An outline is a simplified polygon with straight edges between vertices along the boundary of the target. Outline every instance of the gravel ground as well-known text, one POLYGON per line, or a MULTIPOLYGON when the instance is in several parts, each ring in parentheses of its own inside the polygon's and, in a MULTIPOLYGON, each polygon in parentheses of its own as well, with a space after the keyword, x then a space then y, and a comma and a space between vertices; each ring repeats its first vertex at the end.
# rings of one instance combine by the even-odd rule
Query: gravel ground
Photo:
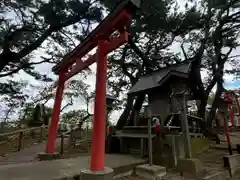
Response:
MULTIPOLYGON (((32 161, 36 161, 36 154, 39 152, 44 151, 46 143, 46 141, 35 146, 28 148, 24 149, 19 152, 9 154, 8 156, 0 159, 0 165, 9 164, 15 164, 28 162, 32 161)), ((215 170, 222 171, 226 171, 223 167, 223 156, 227 154, 228 154, 227 148, 226 150, 224 150, 209 149, 200 154, 196 157, 201 160, 203 164, 207 171, 217 171, 215 170)), ((85 154, 89 154, 90 146, 87 142, 86 146, 70 149, 69 148, 64 157, 65 158, 74 157, 85 154)), ((166 176, 162 179, 165 180, 179 180, 183 179, 180 175, 180 174, 173 171, 168 171, 166 176)), ((118 177, 114 180, 144 180, 144 179, 136 176, 130 175, 126 176, 118 177)), ((235 132, 231 134, 231 139, 233 144, 238 143, 240 143, 240 132, 235 132)), ((57 140, 57 145, 55 146, 59 146, 60 142, 60 139, 57 140)), ((188 178, 184 178, 184 180, 194 180, 189 178, 188 178)), ((224 135, 221 135, 221 139, 224 140, 224 135)))

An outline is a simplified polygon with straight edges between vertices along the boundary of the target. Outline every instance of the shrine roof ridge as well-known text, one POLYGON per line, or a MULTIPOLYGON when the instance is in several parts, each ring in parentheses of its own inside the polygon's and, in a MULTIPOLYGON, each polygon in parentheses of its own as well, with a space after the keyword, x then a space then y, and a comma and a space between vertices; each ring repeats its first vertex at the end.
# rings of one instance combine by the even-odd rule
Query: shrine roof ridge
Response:
POLYGON ((112 17, 116 16, 123 8, 130 8, 134 10, 135 9, 140 7, 140 0, 122 0, 124 1, 120 1, 118 5, 111 11, 105 19, 101 21, 97 27, 84 39, 82 43, 81 43, 70 52, 65 55, 59 63, 52 68, 52 70, 55 74, 59 74, 59 71, 63 68, 64 68, 68 65, 68 61, 69 59, 74 57, 75 56, 77 51, 87 45, 91 39, 97 35, 98 35, 99 31, 109 23, 112 19, 112 17))
POLYGON ((188 74, 191 67, 191 61, 182 61, 181 63, 177 63, 174 65, 169 67, 163 68, 146 75, 140 77, 136 84, 130 89, 128 93, 129 95, 132 94, 138 93, 149 90, 154 88, 159 87, 164 83, 172 76, 177 76, 183 78, 188 79, 188 74))
POLYGON ((173 70, 174 66, 176 68, 183 65, 187 64, 191 64, 193 60, 185 60, 183 61, 182 61, 172 64, 168 66, 163 67, 151 72, 147 73, 141 75, 140 78, 142 77, 149 76, 154 75, 152 74, 159 73, 161 71, 169 70, 173 71, 174 69, 173 70))

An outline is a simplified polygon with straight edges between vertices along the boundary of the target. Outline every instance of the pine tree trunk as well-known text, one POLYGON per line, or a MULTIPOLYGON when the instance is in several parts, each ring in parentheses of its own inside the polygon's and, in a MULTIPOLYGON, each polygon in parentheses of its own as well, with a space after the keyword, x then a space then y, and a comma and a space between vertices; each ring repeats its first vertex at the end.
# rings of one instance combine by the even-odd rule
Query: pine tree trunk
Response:
POLYGON ((128 96, 127 99, 127 103, 124 110, 118 120, 116 127, 116 129, 121 130, 123 127, 124 126, 127 124, 127 120, 132 109, 133 105, 134 97, 132 96, 128 96))
POLYGON ((134 116, 138 114, 139 114, 140 111, 142 107, 143 103, 145 99, 145 94, 140 94, 137 98, 135 102, 129 118, 128 125, 132 126, 133 124, 134 126, 134 116))
POLYGON ((223 91, 223 88, 222 83, 217 83, 217 89, 216 93, 212 106, 211 110, 207 119, 207 127, 210 132, 212 130, 212 126, 213 120, 215 117, 217 108, 219 107, 220 99, 220 97, 223 91))

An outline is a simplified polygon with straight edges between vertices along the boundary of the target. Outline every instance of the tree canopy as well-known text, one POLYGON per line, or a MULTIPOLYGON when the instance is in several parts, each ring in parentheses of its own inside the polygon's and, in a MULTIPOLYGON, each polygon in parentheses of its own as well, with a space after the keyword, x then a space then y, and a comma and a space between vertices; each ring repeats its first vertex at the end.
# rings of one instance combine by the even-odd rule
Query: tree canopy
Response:
MULTIPOLYGON (((102 12, 102 7, 95 1, 88 0, 80 1, 72 0, 68 1, 62 0, 51 0, 47 1, 43 0, 36 1, 32 0, 21 0, 17 1, 4 1, 0 3, 0 77, 10 76, 17 73, 21 70, 38 80, 41 80, 47 82, 52 81, 52 78, 35 70, 35 65, 42 64, 50 65, 59 62, 59 61, 63 55, 73 49, 89 32, 93 23, 97 23, 101 21, 103 17, 102 12), (35 53, 38 51, 42 53, 35 53)), ((14 89, 14 84, 1 84, 1 90, 8 92, 9 89, 14 89)))
MULTIPOLYGON (((151 1, 142 1, 140 9, 133 17, 130 41, 109 55, 108 72, 108 92, 122 100, 123 111, 118 122, 118 129, 127 124, 132 124, 135 114, 139 113, 145 100, 145 93, 136 97, 126 96, 126 92, 137 82, 140 76, 183 61, 192 61, 192 67, 190 77, 192 89, 198 92, 193 95, 201 101, 198 105, 198 114, 205 119, 205 109, 212 89, 216 85, 217 89, 215 95, 212 99, 212 108, 207 121, 210 129, 219 103, 219 98, 223 90, 224 75, 229 74, 239 77, 239 64, 238 57, 232 54, 239 45, 240 5, 237 0, 187 0, 183 8, 173 0, 153 0, 151 1), (204 80, 201 71, 204 70, 209 74, 204 80), (225 69, 226 63, 236 68, 225 69)), ((21 107, 22 103, 28 98, 21 90, 26 86, 23 82, 13 80, 13 76, 19 72, 23 72, 47 84, 45 88, 41 89, 37 95, 31 98, 32 102, 36 103, 40 101, 45 103, 54 98, 55 92, 48 82, 52 82, 54 77, 37 71, 35 67, 39 64, 53 65, 58 62, 65 54, 73 49, 92 29, 92 24, 101 22, 103 15, 109 13, 120 0, 86 0, 82 1, 76 0, 41 0, 37 1, 29 0, 19 0, 15 2, 6 1, 0 2, 0 78, 7 77, 11 79, 4 83, 0 83, 1 93, 6 98, 17 98, 19 102, 13 108, 21 107)), ((81 98, 87 105, 93 96, 89 91, 89 87, 85 78, 91 71, 85 71, 78 80, 74 79, 68 85, 64 97, 66 101, 61 110, 74 104, 74 99, 81 98)), ((71 110, 70 114, 77 112, 71 110)))

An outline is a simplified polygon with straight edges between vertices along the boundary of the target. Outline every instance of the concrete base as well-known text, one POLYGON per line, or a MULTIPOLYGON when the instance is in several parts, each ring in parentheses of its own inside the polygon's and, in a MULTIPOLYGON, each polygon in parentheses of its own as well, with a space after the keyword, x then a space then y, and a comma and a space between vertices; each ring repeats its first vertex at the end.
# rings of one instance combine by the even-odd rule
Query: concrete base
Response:
POLYGON ((166 175, 166 168, 162 166, 153 165, 151 166, 148 164, 143 164, 145 165, 140 165, 136 167, 136 175, 145 178, 143 179, 152 180, 158 180, 162 179, 162 177, 166 175))
POLYGON ((228 155, 223 157, 224 162, 224 166, 228 168, 229 172, 231 177, 239 176, 240 174, 240 154, 235 154, 233 155, 228 155))
POLYGON ((38 154, 38 158, 40 161, 53 160, 58 159, 62 156, 57 152, 51 153, 47 153, 43 152, 38 154))
POLYGON ((201 177, 204 173, 204 167, 200 161, 199 159, 195 159, 191 158, 193 159, 179 159, 178 161, 177 168, 180 173, 182 173, 183 176, 192 177, 201 177))
POLYGON ((105 167, 103 171, 92 171, 89 169, 85 169, 81 170, 80 176, 80 180, 113 180, 114 176, 114 172, 113 169, 109 168, 110 167, 105 167))

